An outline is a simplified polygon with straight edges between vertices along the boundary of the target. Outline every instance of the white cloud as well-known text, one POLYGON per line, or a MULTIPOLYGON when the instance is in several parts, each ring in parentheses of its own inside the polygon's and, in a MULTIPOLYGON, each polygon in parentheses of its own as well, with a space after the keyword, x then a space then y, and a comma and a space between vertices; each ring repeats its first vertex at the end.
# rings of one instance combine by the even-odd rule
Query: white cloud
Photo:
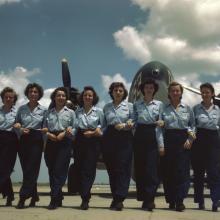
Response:
POLYGON ((188 74, 195 72, 201 76, 205 74, 215 75, 219 74, 220 66, 220 29, 218 29, 220 17, 220 1, 216 0, 181 0, 177 1, 173 0, 131 0, 132 3, 139 6, 142 11, 150 12, 145 23, 138 24, 136 28, 128 25, 115 32, 113 35, 117 46, 120 47, 127 58, 137 60, 141 65, 152 60, 158 60, 166 64, 177 75, 188 74))
POLYGON ((126 78, 121 75, 123 74, 117 73, 113 76, 107 75, 103 75, 101 76, 102 84, 105 90, 108 91, 109 87, 112 84, 110 83, 117 82, 122 82, 125 86, 127 90, 129 90, 131 86, 131 83, 129 82, 127 82, 126 78))
POLYGON ((116 41, 117 46, 121 47, 123 50, 127 58, 130 58, 135 59, 142 62, 143 64, 146 60, 150 59, 150 52, 147 44, 146 43, 146 39, 138 33, 136 29, 132 27, 128 26, 127 26, 122 29, 123 30, 116 31, 118 32, 114 33, 114 37, 116 41))
MULTIPOLYGON (((4 87, 8 86, 13 88, 17 93, 19 95, 17 103, 18 106, 25 103, 27 100, 25 96, 24 95, 24 89, 30 81, 29 78, 32 76, 40 73, 40 70, 37 68, 31 69, 33 70, 27 70, 26 68, 22 67, 17 67, 13 70, 9 70, 7 73, 3 71, 1 72, 0 73, 0 87, 1 91, 4 87)), ((50 100, 50 95, 53 90, 54 89, 47 89, 44 91, 44 95, 43 97, 40 101, 41 104, 45 106, 49 106, 50 100)))

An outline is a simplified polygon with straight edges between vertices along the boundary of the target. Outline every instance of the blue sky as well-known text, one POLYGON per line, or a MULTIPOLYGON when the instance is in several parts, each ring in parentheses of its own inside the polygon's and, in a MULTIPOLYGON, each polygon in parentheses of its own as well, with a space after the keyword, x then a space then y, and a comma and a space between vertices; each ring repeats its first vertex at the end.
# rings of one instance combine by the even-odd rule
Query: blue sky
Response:
POLYGON ((113 75, 116 73, 124 73, 129 80, 131 81, 134 74, 141 65, 136 61, 125 59, 121 50, 116 46, 113 33, 122 27, 128 24, 137 25, 140 20, 146 18, 146 13, 140 10, 128 0, 113 1, 103 0, 40 0, 36 1, 32 0, 26 0, 12 3, 4 4, 0 7, 0 46, 1 50, 0 55, 0 69, 6 75, 17 67, 22 67, 35 73, 27 74, 27 79, 31 81, 36 81, 42 84, 45 89, 57 87, 61 85, 61 66, 60 61, 64 57, 68 60, 72 79, 72 84, 80 89, 84 86, 88 84, 94 85, 100 92, 103 88, 101 82, 101 75, 113 75))
POLYGON ((45 98, 41 101, 45 104, 49 102, 49 96, 51 89, 61 85, 61 59, 65 57, 69 63, 73 85, 81 90, 86 85, 94 85, 102 100, 101 105, 108 101, 107 89, 112 80, 122 80, 129 87, 136 72, 142 65, 153 60, 159 60, 169 67, 173 72, 177 80, 188 85, 198 87, 201 82, 208 81, 213 82, 217 89, 220 87, 219 73, 220 65, 220 32, 219 28, 220 13, 220 3, 216 0, 181 0, 177 1, 171 0, 120 0, 114 1, 102 0, 0 0, 0 87, 8 86, 15 86, 20 96, 20 101, 23 101, 23 89, 28 82, 35 81, 41 84, 45 89, 45 98))
MULTIPOLYGON (((220 90, 220 31, 219 27, 220 13, 220 0, 111 0, 0 0, 0 90, 5 86, 13 86, 19 94, 20 99, 19 103, 24 102, 23 91, 27 83, 35 81, 41 84, 45 90, 45 97, 41 100, 44 105, 49 104, 49 96, 53 88, 62 85, 61 76, 61 59, 65 57, 68 61, 71 73, 72 85, 81 90, 86 85, 93 85, 102 99, 101 106, 109 100, 107 89, 110 83, 115 80, 123 81, 128 89, 136 72, 143 65, 153 60, 160 61, 169 67, 178 81, 189 86, 199 87, 200 83, 207 81, 212 82, 219 94, 220 90)), ((199 101, 198 97, 186 92, 185 100, 192 105, 199 101)))

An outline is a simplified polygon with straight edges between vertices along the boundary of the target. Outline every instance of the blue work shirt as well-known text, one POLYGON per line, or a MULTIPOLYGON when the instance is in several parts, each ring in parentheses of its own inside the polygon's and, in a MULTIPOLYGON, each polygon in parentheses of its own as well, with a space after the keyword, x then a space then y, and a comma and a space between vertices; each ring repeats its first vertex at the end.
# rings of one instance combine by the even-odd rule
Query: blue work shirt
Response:
MULTIPOLYGON (((163 108, 163 104, 162 102, 157 100, 153 100, 148 103, 144 103, 146 102, 142 99, 135 102, 134 107, 134 120, 136 127, 138 123, 139 124, 144 124, 148 125, 151 124, 155 124, 157 120, 158 121, 163 108)), ((155 131, 158 147, 160 146, 161 133, 161 129, 156 126, 155 131)))
POLYGON ((162 110, 163 103, 161 101, 155 100, 150 101, 148 104, 142 99, 135 102, 134 107, 134 120, 135 124, 155 124, 155 122, 159 120, 159 117, 160 113, 162 110))
POLYGON ((43 128, 43 121, 46 114, 47 108, 39 104, 35 107, 33 111, 31 111, 27 102, 27 104, 20 106, 20 108, 18 110, 16 118, 16 122, 20 123, 22 128, 26 128, 31 129, 38 130, 43 128))
POLYGON ((69 127, 72 128, 72 135, 75 135, 76 131, 76 116, 74 111, 65 106, 58 112, 57 112, 55 108, 52 108, 48 110, 44 124, 44 127, 47 127, 50 133, 51 132, 56 132, 63 131, 67 128, 69 127))
POLYGON ((86 113, 83 107, 77 109, 75 113, 76 113, 77 123, 77 127, 81 129, 93 129, 91 130, 98 128, 102 129, 104 126, 104 116, 103 111, 102 109, 95 106, 92 106, 92 107, 88 113, 86 113))
POLYGON ((0 109, 0 130, 8 131, 12 131, 13 130, 13 126, 15 123, 16 116, 17 112, 17 108, 14 106, 12 106, 11 110, 9 112, 5 112, 3 108, 3 106, 1 106, 0 109))
POLYGON ((114 102, 111 102, 105 105, 103 109, 103 113, 104 112, 106 126, 119 124, 124 123, 126 124, 128 121, 132 121, 132 123, 134 119, 133 104, 126 101, 122 101, 116 108, 113 103, 114 102))
MULTIPOLYGON (((188 105, 184 104, 181 102, 178 106, 176 110, 171 103, 164 105, 164 106, 160 119, 164 121, 165 124, 164 125, 163 129, 179 129, 181 130, 186 129, 188 133, 195 132, 195 123, 194 114, 192 110, 188 105)), ((161 134, 160 135, 159 145, 164 147, 164 143, 162 133, 162 129, 160 129, 161 134)), ((189 140, 193 140, 192 139, 189 134, 189 140)))
POLYGON ((219 130, 220 124, 220 110, 218 106, 213 104, 210 110, 206 110, 202 103, 201 104, 197 104, 193 109, 195 117, 196 127, 197 128, 201 128, 213 130, 219 130))

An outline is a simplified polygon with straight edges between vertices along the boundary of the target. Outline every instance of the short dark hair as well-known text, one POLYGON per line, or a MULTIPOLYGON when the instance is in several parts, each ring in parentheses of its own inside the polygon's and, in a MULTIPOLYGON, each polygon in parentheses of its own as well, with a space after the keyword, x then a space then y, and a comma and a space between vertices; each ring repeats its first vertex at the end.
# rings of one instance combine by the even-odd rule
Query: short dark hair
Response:
POLYGON ((40 100, 43 96, 44 92, 42 86, 36 83, 29 83, 26 87, 24 91, 25 96, 28 97, 28 93, 30 89, 35 88, 38 90, 39 96, 38 100, 40 100))
POLYGON ((139 88, 142 94, 145 95, 144 93, 144 89, 145 85, 150 84, 152 84, 154 87, 154 91, 153 96, 156 94, 159 88, 159 86, 157 82, 153 79, 151 78, 146 79, 143 83, 140 84, 139 88))
POLYGON ((114 100, 113 93, 114 88, 121 87, 123 88, 124 92, 124 97, 123 95, 122 100, 125 100, 126 99, 128 95, 128 91, 127 90, 122 82, 114 82, 110 85, 109 90, 109 92, 108 92, 110 96, 112 99, 113 100, 114 100))
POLYGON ((200 85, 200 90, 203 88, 207 88, 208 89, 214 94, 213 99, 215 95, 215 90, 212 84, 207 82, 200 85))
MULTIPOLYGON (((168 97, 170 100, 170 96, 169 93, 171 89, 171 87, 175 86, 179 86, 181 91, 181 94, 183 94, 183 90, 184 90, 183 86, 179 83, 175 81, 174 81, 170 83, 168 87, 168 97)), ((179 99, 182 99, 182 95, 181 98, 179 99)))
POLYGON ((92 86, 85 86, 79 97, 79 106, 82 107, 84 105, 83 98, 84 93, 89 90, 93 92, 93 103, 91 104, 96 105, 98 103, 99 99, 99 98, 95 90, 92 86))
POLYGON ((1 95, 2 102, 6 93, 13 93, 14 95, 14 104, 15 104, 18 98, 18 96, 16 92, 14 91, 15 90, 10 87, 6 87, 1 91, 0 95, 1 95))
POLYGON ((68 96, 68 92, 67 88, 63 87, 59 87, 57 88, 52 92, 50 97, 51 99, 51 103, 49 108, 55 107, 55 97, 58 91, 63 91, 64 92, 66 96, 66 100, 70 99, 69 98, 68 96))

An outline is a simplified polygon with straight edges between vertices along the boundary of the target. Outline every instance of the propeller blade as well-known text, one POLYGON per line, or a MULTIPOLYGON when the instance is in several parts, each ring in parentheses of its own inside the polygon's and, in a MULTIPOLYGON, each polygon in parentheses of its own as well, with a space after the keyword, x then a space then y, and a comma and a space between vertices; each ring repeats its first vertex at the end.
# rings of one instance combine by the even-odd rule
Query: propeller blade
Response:
POLYGON ((63 59, 62 62, 62 78, 64 87, 71 88, 71 78, 69 70, 68 63, 66 59, 63 59))

